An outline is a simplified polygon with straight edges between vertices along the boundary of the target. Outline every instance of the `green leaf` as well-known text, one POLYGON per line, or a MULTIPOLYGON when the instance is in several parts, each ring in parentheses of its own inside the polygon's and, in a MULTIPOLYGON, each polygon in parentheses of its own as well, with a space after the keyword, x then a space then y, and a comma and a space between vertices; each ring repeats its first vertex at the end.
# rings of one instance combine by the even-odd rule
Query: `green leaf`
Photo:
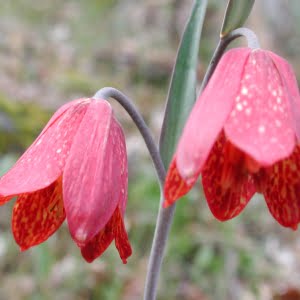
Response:
POLYGON ((255 0, 229 0, 226 11, 221 31, 220 36, 223 37, 230 33, 231 31, 240 27, 244 24, 250 13, 254 4, 255 0))
POLYGON ((171 160, 184 125, 194 103, 196 98, 197 70, 198 57, 199 47, 203 23, 207 5, 207 0, 196 0, 192 10, 191 15, 184 31, 180 47, 179 48, 170 86, 165 114, 160 140, 160 151, 164 165, 167 168, 171 160))

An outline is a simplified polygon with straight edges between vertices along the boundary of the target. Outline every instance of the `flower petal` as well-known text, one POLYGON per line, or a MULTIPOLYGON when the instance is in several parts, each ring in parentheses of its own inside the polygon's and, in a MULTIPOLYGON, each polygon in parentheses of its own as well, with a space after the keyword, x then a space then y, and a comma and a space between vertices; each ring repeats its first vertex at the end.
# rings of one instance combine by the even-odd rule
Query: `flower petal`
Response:
POLYGON ((225 126, 225 134, 232 143, 259 163, 264 166, 269 166, 281 159, 289 156, 292 152, 295 145, 295 135, 291 117, 289 102, 289 97, 282 83, 280 75, 271 58, 265 51, 256 49, 252 51, 246 64, 239 91, 235 99, 235 105, 225 126))
POLYGON ((93 238, 84 246, 81 249, 82 256, 89 262, 91 262, 105 251, 112 241, 114 238, 117 250, 118 249, 122 261, 126 264, 128 257, 132 255, 132 251, 124 224, 122 216, 121 208, 117 207, 113 215, 110 220, 104 228, 93 238))
POLYGON ((297 136, 298 140, 300 140, 300 97, 298 85, 296 77, 292 68, 288 62, 271 51, 267 51, 269 56, 271 57, 280 75, 283 86, 287 95, 288 95, 291 112, 293 116, 293 123, 295 132, 297 136))
POLYGON ((42 190, 32 193, 20 195, 17 200, 13 208, 12 229, 16 243, 20 246, 22 251, 25 250, 46 240, 56 231, 63 222, 65 218, 62 196, 62 187, 61 178, 48 187, 42 190))
POLYGON ((58 178, 61 174, 73 140, 74 136, 87 108, 88 101, 84 100, 72 106, 66 106, 64 110, 59 114, 55 114, 50 120, 46 127, 36 140, 27 150, 16 163, 0 180, 0 195, 4 197, 33 192, 44 188, 48 186, 58 178))
POLYGON ((209 206, 214 216, 221 221, 227 220, 236 216, 243 210, 255 192, 255 186, 252 178, 242 166, 240 165, 243 161, 242 153, 235 152, 235 157, 230 158, 227 150, 231 149, 230 143, 225 138, 224 134, 221 134, 214 146, 204 167, 202 174, 202 180, 204 192, 209 206))
POLYGON ((188 119, 179 142, 176 155, 177 168, 182 178, 187 179, 194 177, 202 167, 208 156, 210 151, 233 107, 235 98, 238 93, 240 82, 244 69, 244 65, 251 50, 247 48, 237 48, 229 51, 223 56, 205 89, 198 99, 188 119))
POLYGON ((128 237, 125 227, 125 226, 121 212, 121 210, 117 208, 113 216, 112 220, 112 224, 110 225, 113 229, 115 240, 115 244, 121 258, 124 264, 128 263, 127 262, 127 258, 131 256, 132 252, 131 246, 128 237))
POLYGON ((188 180, 188 182, 183 179, 180 175, 177 169, 176 164, 176 155, 171 162, 168 172, 166 176, 164 187, 164 195, 165 199, 163 205, 164 209, 171 205, 179 198, 189 192, 193 186, 199 175, 199 172, 193 177, 188 180))
POLYGON ((57 111, 55 111, 53 115, 48 122, 41 132, 36 140, 42 135, 56 122, 63 116, 65 112, 71 108, 79 105, 86 102, 89 102, 90 100, 86 98, 80 98, 82 99, 77 99, 66 103, 60 107, 59 107, 57 111))
POLYGON ((121 128, 114 118, 111 106, 106 100, 93 100, 84 117, 76 135, 66 165, 63 178, 63 185, 64 201, 68 223, 71 235, 78 245, 80 247, 95 236, 107 224, 119 202, 123 213, 127 195, 127 166, 125 141, 123 133, 121 128))
POLYGON ((120 176, 118 180, 119 188, 119 206, 123 217, 125 212, 127 203, 128 195, 128 168, 127 153, 124 133, 121 126, 118 121, 114 117, 113 121, 112 133, 115 137, 112 136, 113 142, 113 150, 109 150, 115 153, 113 158, 114 168, 116 168, 116 172, 119 172, 118 176, 120 176))
POLYGON ((81 248, 81 253, 85 260, 90 263, 98 257, 103 254, 105 250, 109 247, 114 238, 113 232, 111 227, 107 224, 102 230, 88 242, 83 246, 81 248))
POLYGON ((265 197, 269 209, 274 218, 282 225, 286 227, 290 227, 293 229, 297 229, 298 224, 300 221, 300 146, 297 146, 290 157, 277 163, 271 167, 265 170, 264 180, 263 182, 262 191, 265 197))

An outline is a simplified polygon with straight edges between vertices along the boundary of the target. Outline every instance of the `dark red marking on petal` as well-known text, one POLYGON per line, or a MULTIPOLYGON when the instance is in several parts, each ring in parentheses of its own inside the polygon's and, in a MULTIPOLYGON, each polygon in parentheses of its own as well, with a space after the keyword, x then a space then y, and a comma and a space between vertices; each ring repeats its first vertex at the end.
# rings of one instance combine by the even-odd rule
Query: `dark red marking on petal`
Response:
POLYGON ((127 262, 127 258, 132 254, 132 250, 130 244, 124 224, 120 207, 118 206, 115 211, 113 215, 109 221, 103 229, 91 240, 85 245, 81 248, 81 252, 86 261, 91 262, 98 257, 104 252, 115 238, 115 244, 121 258, 124 264, 128 263, 127 262))
POLYGON ((122 215, 121 214, 120 208, 117 208, 113 216, 113 218, 111 226, 112 226, 115 238, 115 244, 121 258, 124 264, 128 263, 127 262, 127 258, 131 256, 132 252, 132 250, 128 237, 122 215))
POLYGON ((262 188, 261 188, 266 200, 269 209, 274 218, 282 225, 296 230, 299 222, 300 222, 300 146, 297 146, 290 157, 275 164, 271 167, 264 170, 262 188))
POLYGON ((204 167, 202 174, 202 180, 204 192, 209 206, 214 216, 221 221, 227 220, 236 216, 243 210, 255 192, 255 187, 253 179, 246 168, 244 162, 245 155, 237 149, 226 139, 224 134, 222 133, 215 144, 204 167))
POLYGON ((41 243, 46 240, 58 229, 63 222, 65 218, 62 196, 62 187, 61 178, 48 187, 42 190, 27 194, 21 194, 18 198, 13 208, 12 229, 15 240, 20 247, 22 251, 28 249, 28 248, 41 243))
POLYGON ((0 205, 2 205, 6 203, 11 200, 14 196, 15 195, 10 195, 12 196, 4 197, 0 197, 0 205))
POLYGON ((172 161, 168 170, 165 181, 164 188, 164 195, 165 199, 163 205, 164 209, 171 205, 178 199, 190 191, 193 186, 199 175, 199 172, 192 178, 187 182, 181 177, 177 169, 176 164, 176 156, 175 156, 172 161))
POLYGON ((103 254, 105 250, 106 250, 113 240, 114 238, 113 232, 111 227, 109 226, 105 226, 102 230, 87 243, 83 246, 81 248, 81 253, 85 260, 90 263, 98 257, 103 254))

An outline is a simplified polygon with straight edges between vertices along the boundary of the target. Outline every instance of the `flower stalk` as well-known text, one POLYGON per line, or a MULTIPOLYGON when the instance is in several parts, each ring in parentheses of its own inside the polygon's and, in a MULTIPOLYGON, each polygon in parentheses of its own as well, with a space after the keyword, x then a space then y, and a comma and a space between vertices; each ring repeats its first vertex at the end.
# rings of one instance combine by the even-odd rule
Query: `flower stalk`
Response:
POLYGON ((205 75, 203 79, 199 94, 201 94, 204 89, 205 88, 215 69, 220 59, 224 53, 228 45, 234 40, 238 38, 243 36, 247 39, 248 47, 253 49, 260 48, 260 45, 258 41, 257 37, 253 31, 247 28, 239 28, 232 31, 232 32, 225 36, 221 37, 213 55, 205 75))
POLYGON ((155 142, 150 131, 143 118, 136 108, 133 104, 129 97, 128 97, 120 91, 115 88, 109 87, 104 87, 97 92, 92 98, 99 99, 105 99, 112 98, 116 100, 127 112, 130 116, 136 125, 144 139, 145 142, 152 159, 160 184, 161 190, 163 187, 165 176, 165 169, 163 164, 155 142))

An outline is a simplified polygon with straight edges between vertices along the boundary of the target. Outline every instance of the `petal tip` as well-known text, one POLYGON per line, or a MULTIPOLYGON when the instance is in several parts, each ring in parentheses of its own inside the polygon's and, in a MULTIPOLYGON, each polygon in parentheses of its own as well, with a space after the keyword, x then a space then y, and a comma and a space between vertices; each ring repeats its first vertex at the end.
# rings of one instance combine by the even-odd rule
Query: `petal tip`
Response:
POLYGON ((78 228, 75 233, 76 234, 72 234, 72 236, 76 243, 79 247, 83 247, 87 242, 87 238, 88 234, 87 234, 86 230, 85 230, 82 228, 78 228))
POLYGON ((23 252, 29 249, 31 247, 27 247, 21 246, 19 244, 19 248, 21 252, 23 252))
POLYGON ((295 231, 298 229, 298 224, 293 224, 292 226, 291 224, 291 229, 295 231))

